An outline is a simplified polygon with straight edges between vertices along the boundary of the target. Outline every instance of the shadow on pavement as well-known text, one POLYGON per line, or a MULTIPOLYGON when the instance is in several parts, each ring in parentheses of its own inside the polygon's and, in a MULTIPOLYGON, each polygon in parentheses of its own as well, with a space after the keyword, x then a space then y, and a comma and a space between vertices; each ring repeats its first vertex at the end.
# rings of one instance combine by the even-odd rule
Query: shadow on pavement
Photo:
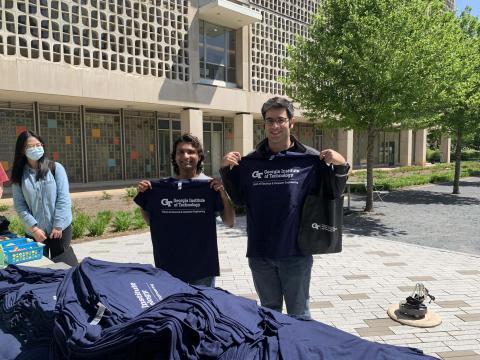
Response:
POLYGON ((399 191, 393 191, 383 197, 384 203, 413 204, 432 204, 455 205, 476 205, 480 204, 480 199, 477 198, 467 197, 440 192, 421 190, 403 190, 399 191))
POLYGON ((362 211, 350 211, 347 216, 344 216, 344 233, 349 234, 368 236, 374 236, 391 237, 402 236, 407 234, 405 231, 397 230, 395 228, 384 225, 381 220, 374 217, 379 215, 378 214, 372 213, 366 213, 362 211))
POLYGON ((240 237, 245 236, 247 231, 246 224, 246 216, 242 215, 243 216, 237 216, 235 220, 235 224, 233 228, 229 228, 223 225, 224 229, 224 234, 231 238, 240 237))
MULTIPOLYGON (((480 187, 480 177, 478 180, 472 181, 460 181, 459 185, 460 187, 460 192, 462 187, 480 187)), ((453 187, 453 182, 450 182, 446 183, 438 183, 434 185, 448 187, 453 187)))

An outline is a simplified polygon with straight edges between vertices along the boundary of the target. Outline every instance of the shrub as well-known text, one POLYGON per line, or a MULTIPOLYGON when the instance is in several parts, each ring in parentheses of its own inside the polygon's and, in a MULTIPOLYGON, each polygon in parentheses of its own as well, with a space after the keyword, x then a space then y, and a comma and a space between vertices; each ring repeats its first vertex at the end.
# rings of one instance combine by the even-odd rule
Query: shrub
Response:
POLYGON ((461 154, 461 160, 465 160, 468 161, 468 160, 472 161, 476 160, 476 161, 480 160, 480 150, 470 149, 462 149, 461 154))
POLYGON ((142 229, 147 227, 148 226, 143 217, 141 213, 141 212, 140 208, 136 208, 133 213, 132 226, 135 229, 142 229))
POLYGON ((24 236, 25 234, 24 225, 23 223, 18 216, 13 216, 8 220, 10 221, 9 228, 10 231, 20 236, 24 236))
POLYGON ((126 197, 129 198, 133 198, 137 195, 138 191, 136 187, 129 187, 125 189, 126 193, 126 197))
POLYGON ((73 213, 72 230, 72 238, 75 239, 82 237, 85 233, 87 229, 87 227, 90 221, 90 217, 86 214, 82 212, 78 211, 74 211, 73 213))
POLYGON ((112 195, 106 191, 104 191, 103 190, 101 199, 104 200, 108 200, 112 198, 112 195))
POLYGON ((441 153, 439 149, 434 150, 430 149, 427 149, 426 160, 431 163, 440 162, 441 160, 441 153))
POLYGON ((0 204, 0 211, 6 211, 10 208, 9 205, 5 204, 0 204))
POLYGON ((111 223, 110 222, 113 217, 113 212, 110 210, 104 210, 106 211, 102 211, 98 212, 96 216, 99 217, 100 217, 106 221, 107 223, 111 223))
POLYGON ((97 236, 102 235, 105 231, 110 219, 106 216, 105 215, 106 212, 99 212, 94 218, 89 220, 87 227, 89 236, 97 236))
POLYGON ((128 230, 132 224, 132 219, 130 213, 129 213, 125 211, 119 211, 115 213, 115 214, 112 225, 115 232, 119 232, 128 230))

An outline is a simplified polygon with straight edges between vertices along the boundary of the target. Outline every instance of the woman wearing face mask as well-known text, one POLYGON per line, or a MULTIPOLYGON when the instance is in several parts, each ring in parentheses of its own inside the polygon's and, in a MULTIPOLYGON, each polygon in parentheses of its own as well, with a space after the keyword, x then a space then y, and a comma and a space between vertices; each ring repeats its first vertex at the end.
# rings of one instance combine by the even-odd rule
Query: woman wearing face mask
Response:
POLYGON ((24 224, 27 235, 39 242, 45 243, 44 254, 55 262, 62 261, 74 267, 78 262, 70 245, 72 236, 71 224, 72 220, 71 204, 68 179, 64 167, 59 163, 51 161, 45 156, 44 143, 41 137, 28 130, 21 133, 17 138, 11 179, 13 193, 14 207, 24 224))

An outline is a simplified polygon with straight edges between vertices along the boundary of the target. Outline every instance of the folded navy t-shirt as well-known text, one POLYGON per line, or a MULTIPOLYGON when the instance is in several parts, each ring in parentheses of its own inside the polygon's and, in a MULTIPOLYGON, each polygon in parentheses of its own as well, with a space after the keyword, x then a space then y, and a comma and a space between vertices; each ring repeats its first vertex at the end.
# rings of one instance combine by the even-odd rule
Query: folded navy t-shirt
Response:
POLYGON ((155 265, 184 281, 189 282, 211 276, 219 276, 219 267, 215 213, 223 210, 223 204, 219 193, 211 188, 208 180, 177 180, 172 178, 155 181, 151 181, 152 188, 136 196, 134 200, 141 208, 150 214, 150 226, 154 255, 155 265))

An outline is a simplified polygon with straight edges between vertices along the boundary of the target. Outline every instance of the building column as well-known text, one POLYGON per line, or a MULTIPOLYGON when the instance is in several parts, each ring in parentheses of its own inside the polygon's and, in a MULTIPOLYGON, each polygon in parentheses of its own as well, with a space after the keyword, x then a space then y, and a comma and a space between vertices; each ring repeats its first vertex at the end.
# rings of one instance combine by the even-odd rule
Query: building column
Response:
POLYGON ((345 157, 348 163, 352 165, 353 163, 353 130, 349 130, 339 129, 337 131, 337 136, 338 152, 345 157))
POLYGON ((181 128, 182 133, 190 133, 198 138, 203 145, 203 113, 200 109, 196 108, 185 108, 180 112, 181 128))
POLYGON ((237 66, 236 77, 236 82, 239 88, 248 91, 250 87, 250 77, 249 58, 250 54, 249 49, 250 44, 249 43, 251 35, 250 34, 250 26, 244 26, 236 30, 236 62, 237 66))
POLYGON ((451 139, 449 135, 442 135, 441 137, 440 146, 441 158, 441 162, 448 163, 452 162, 451 161, 451 139))
POLYGON ((254 146, 253 141, 253 115, 249 113, 237 113, 234 117, 234 151, 238 151, 244 156, 253 150, 254 146))
POLYGON ((427 134, 428 130, 426 129, 420 129, 416 131, 415 140, 415 165, 425 165, 426 161, 427 139, 427 134))
POLYGON ((406 130, 401 130, 400 133, 400 165, 403 166, 411 166, 412 162, 412 131, 413 130, 410 129, 406 130))

